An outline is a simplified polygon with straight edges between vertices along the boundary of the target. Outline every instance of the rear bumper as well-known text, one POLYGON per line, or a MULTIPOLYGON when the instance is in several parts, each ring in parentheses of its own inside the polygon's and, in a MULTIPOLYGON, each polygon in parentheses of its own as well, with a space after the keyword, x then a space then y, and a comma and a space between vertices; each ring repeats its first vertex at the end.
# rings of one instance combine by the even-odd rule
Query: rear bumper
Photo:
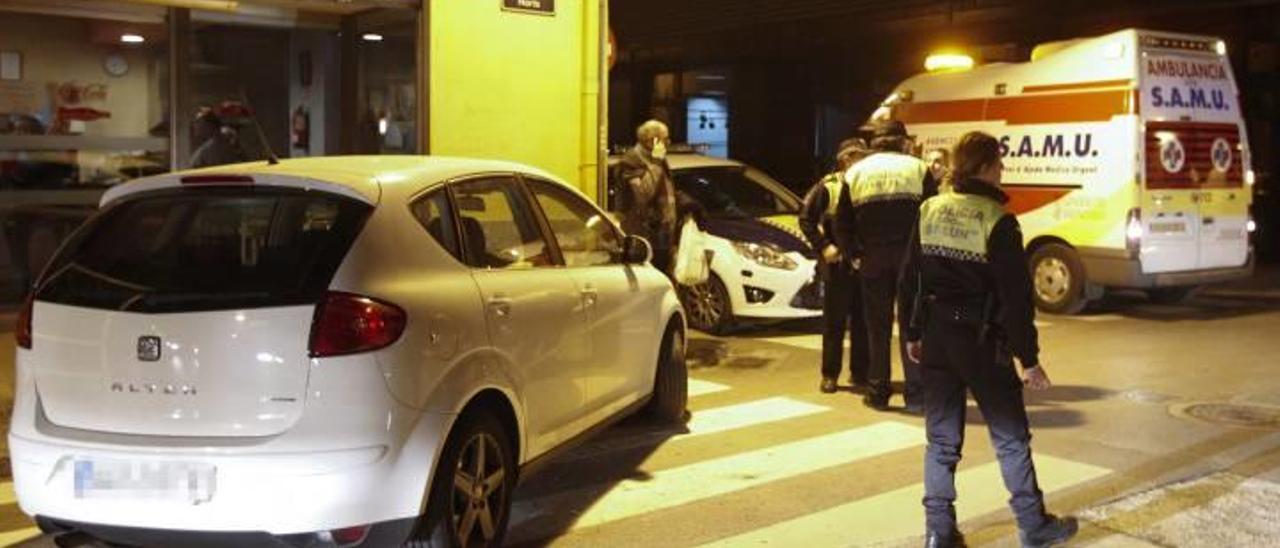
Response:
MULTIPOLYGON (((327 450, 279 452, 269 442, 255 447, 225 447, 187 443, 137 446, 114 443, 91 443, 46 435, 37 429, 21 428, 9 435, 14 487, 22 512, 55 523, 66 523, 68 528, 88 530, 86 524, 114 533, 149 530, 165 534, 200 531, 193 536, 215 537, 214 533, 265 539, 283 535, 308 534, 353 526, 416 518, 420 512, 434 455, 389 445, 327 450), (79 460, 195 463, 214 467, 216 488, 209 500, 196 503, 112 496, 84 498, 76 496, 75 462, 79 460)), ((431 429, 442 433, 447 426, 447 416, 423 413, 419 420, 436 423, 431 429)))
POLYGON ((1240 267, 1158 273, 1143 273, 1140 261, 1121 250, 1080 248, 1079 253, 1089 281, 1095 284, 1108 287, 1144 289, 1166 287, 1190 286, 1238 280, 1250 277, 1253 273, 1255 265, 1254 252, 1250 250, 1246 263, 1240 267))
MULTIPOLYGON (((123 545, 150 546, 183 546, 189 548, 220 548, 230 546, 249 548, 316 548, 337 547, 331 537, 321 533, 311 533, 287 535, 276 535, 261 531, 213 532, 125 527, 55 519, 44 516, 36 516, 36 520, 43 531, 56 534, 79 532, 96 539, 123 545)), ((374 547, 402 545, 413 532, 416 522, 412 519, 400 519, 373 524, 363 540, 357 545, 374 547)))

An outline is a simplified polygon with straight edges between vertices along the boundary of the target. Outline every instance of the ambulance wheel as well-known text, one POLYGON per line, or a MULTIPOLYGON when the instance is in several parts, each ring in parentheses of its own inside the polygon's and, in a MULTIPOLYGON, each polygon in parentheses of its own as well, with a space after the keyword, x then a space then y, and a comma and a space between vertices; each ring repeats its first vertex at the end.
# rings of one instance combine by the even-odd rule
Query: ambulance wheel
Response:
POLYGON ((714 335, 723 335, 728 333, 733 324, 732 306, 729 293, 720 278, 713 273, 706 282, 691 286, 680 286, 684 305, 690 327, 714 335))
POLYGON ((1035 302, 1040 309, 1048 313, 1068 315, 1076 314, 1083 310, 1087 303, 1085 275, 1083 265, 1075 250, 1062 244, 1050 243, 1038 247, 1031 256, 1030 262, 1035 302))
POLYGON ((1148 289, 1146 293, 1150 301, 1161 304, 1180 304, 1189 300, 1201 286, 1179 286, 1177 287, 1168 287, 1148 289))

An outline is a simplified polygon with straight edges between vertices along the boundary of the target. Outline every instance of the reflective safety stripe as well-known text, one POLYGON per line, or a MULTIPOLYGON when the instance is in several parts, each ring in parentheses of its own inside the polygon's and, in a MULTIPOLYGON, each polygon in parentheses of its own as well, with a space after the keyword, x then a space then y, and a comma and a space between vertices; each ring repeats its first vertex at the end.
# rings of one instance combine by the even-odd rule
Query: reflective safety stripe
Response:
POLYGON ((903 154, 891 153, 878 153, 867 158, 854 165, 846 174, 846 181, 850 190, 851 203, 856 206, 871 202, 903 200, 920 200, 923 195, 923 184, 928 169, 926 164, 917 158, 903 154))
POLYGON ((829 174, 820 182, 826 187, 828 202, 825 214, 830 218, 834 218, 836 214, 841 193, 845 185, 841 174, 837 172, 829 174))
POLYGON ((971 262, 986 263, 988 259, 988 240, 996 223, 1006 212, 1002 205, 990 198, 978 195, 953 192, 947 192, 926 200, 921 206, 920 227, 921 250, 924 255, 971 262))

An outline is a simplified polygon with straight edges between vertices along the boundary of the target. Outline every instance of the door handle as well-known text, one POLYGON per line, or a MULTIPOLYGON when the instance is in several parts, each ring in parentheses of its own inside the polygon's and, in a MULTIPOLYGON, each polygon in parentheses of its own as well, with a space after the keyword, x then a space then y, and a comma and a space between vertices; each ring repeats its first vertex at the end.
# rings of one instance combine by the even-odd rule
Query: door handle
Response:
POLYGON ((1205 217, 1202 221, 1203 226, 1204 225, 1210 225, 1215 223, 1215 218, 1213 217, 1205 217))
POLYGON ((511 312, 511 300, 504 298, 491 298, 488 303, 491 310, 494 315, 500 318, 505 318, 510 316, 511 312))

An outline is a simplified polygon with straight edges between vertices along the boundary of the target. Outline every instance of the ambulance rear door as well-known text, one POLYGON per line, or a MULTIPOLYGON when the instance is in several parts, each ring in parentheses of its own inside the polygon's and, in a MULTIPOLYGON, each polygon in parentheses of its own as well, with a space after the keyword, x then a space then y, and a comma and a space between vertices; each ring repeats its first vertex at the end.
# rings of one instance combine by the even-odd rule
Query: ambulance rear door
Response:
POLYGON ((1143 120, 1144 188, 1140 212, 1143 228, 1140 256, 1143 272, 1156 273, 1198 270, 1241 266, 1247 261, 1248 247, 1246 228, 1250 195, 1243 184, 1247 151, 1239 102, 1229 63, 1216 39, 1146 34, 1141 36, 1140 77, 1140 114, 1143 120))

